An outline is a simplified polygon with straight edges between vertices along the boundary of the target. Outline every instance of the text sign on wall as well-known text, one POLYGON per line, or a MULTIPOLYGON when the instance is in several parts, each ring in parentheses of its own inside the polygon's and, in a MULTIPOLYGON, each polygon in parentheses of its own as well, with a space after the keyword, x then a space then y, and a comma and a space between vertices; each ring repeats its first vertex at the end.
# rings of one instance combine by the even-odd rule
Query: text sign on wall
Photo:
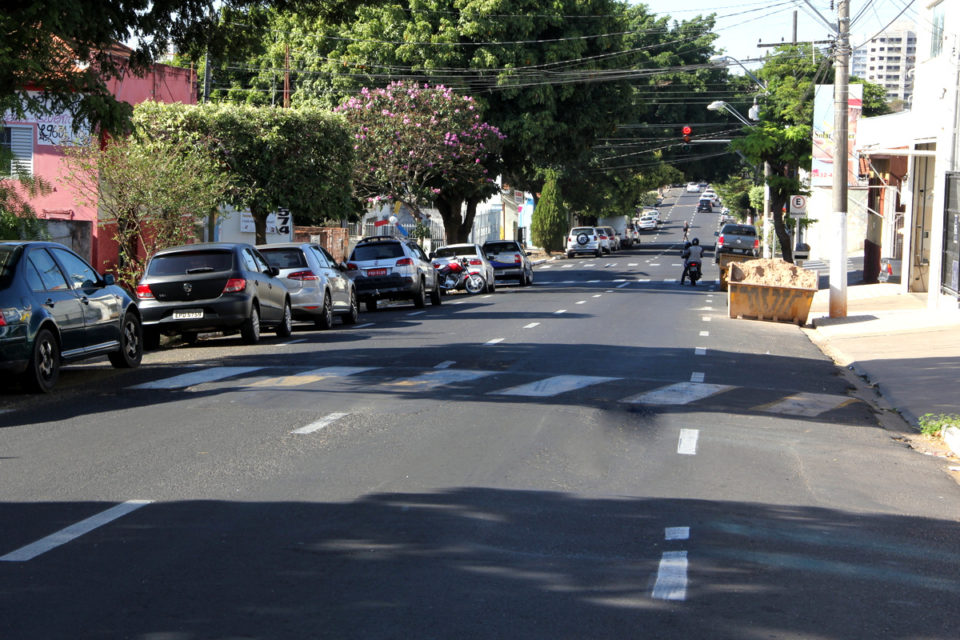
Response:
MULTIPOLYGON (((271 213, 268 217, 266 223, 266 234, 274 234, 289 235, 291 228, 291 215, 289 210, 282 209, 275 213, 271 213)), ((251 213, 247 212, 240 212, 240 231, 246 233, 255 233, 256 229, 255 225, 255 221, 251 213)))

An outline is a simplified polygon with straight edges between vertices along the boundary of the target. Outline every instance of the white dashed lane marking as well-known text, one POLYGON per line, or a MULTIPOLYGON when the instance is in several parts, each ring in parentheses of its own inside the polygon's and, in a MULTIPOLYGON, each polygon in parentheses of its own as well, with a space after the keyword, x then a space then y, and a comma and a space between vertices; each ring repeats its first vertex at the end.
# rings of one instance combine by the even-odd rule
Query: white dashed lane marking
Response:
POLYGON ((696 453, 699 430, 695 429, 681 429, 680 432, 678 442, 677 453, 681 455, 695 455, 696 453))
POLYGON ((328 415, 323 418, 298 429, 291 431, 291 434, 303 435, 313 433, 326 427, 343 417, 349 415, 348 413, 336 412, 328 415))

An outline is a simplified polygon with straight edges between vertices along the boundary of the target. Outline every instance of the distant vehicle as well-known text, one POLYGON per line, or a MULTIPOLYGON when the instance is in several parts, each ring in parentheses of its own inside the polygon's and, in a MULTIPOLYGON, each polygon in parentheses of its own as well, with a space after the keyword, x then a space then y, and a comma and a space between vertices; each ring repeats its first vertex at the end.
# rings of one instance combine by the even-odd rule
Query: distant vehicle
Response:
POLYGON ((33 391, 50 392, 56 384, 62 364, 105 354, 115 368, 134 368, 140 366, 143 345, 140 313, 137 304, 125 290, 116 284, 112 275, 101 276, 81 257, 63 245, 51 242, 0 242, 0 372, 17 375, 24 386, 33 391))
POLYGON ((482 250, 493 267, 495 274, 497 278, 517 278, 519 286, 527 286, 533 284, 533 267, 529 258, 529 254, 516 240, 486 241, 482 246, 482 250))
POLYGON ((736 222, 736 218, 729 212, 729 209, 724 208, 721 212, 719 222, 722 225, 727 223, 731 223, 736 222))
POLYGON ((570 230, 567 236, 566 252, 567 258, 572 258, 576 255, 584 253, 589 253, 599 257, 601 256, 603 251, 599 237, 598 229, 592 227, 575 227, 570 230))
POLYGON ((256 344, 260 339, 262 327, 273 329, 279 337, 288 337, 292 331, 292 312, 290 295, 283 281, 277 277, 279 269, 271 266, 255 247, 244 243, 199 243, 163 249, 150 259, 136 290, 143 321, 144 346, 152 350, 159 346, 161 334, 180 334, 185 342, 195 342, 202 331, 239 331, 245 344, 256 344))
POLYGON ((719 256, 723 253, 745 254, 755 256, 759 254, 759 240, 756 229, 753 225, 734 223, 726 224, 716 233, 717 237, 715 253, 715 260, 719 263, 719 256))
POLYGON ((472 243, 461 243, 443 246, 430 256, 433 266, 438 269, 442 268, 445 264, 462 257, 466 257, 471 268, 479 270, 485 281, 488 294, 496 290, 495 279, 495 269, 479 245, 472 243))
POLYGON ((359 303, 353 282, 346 274, 346 266, 338 263, 320 245, 308 243, 278 243, 256 246, 270 266, 276 267, 279 271, 278 276, 290 292, 292 315, 295 320, 305 320, 313 322, 317 328, 326 329, 332 325, 334 316, 340 316, 344 324, 355 324, 359 317, 359 303))
POLYGON ((656 230, 658 223, 657 218, 647 215, 643 215, 639 220, 637 224, 641 231, 647 231, 656 230))
POLYGON ((612 226, 601 226, 596 228, 600 231, 601 242, 605 236, 609 243, 609 248, 608 253, 611 253, 620 250, 621 246, 621 239, 612 226))
POLYGON ((686 192, 691 193, 697 193, 700 191, 700 187, 698 183, 694 182, 691 182, 686 185, 686 192))
POLYGON ((347 263, 348 273, 354 282, 358 296, 369 313, 375 311, 380 300, 409 300, 418 308, 424 308, 428 292, 432 305, 440 305, 442 301, 435 267, 415 240, 386 236, 372 236, 361 239, 354 248, 347 263))
POLYGON ((699 213, 701 212, 705 212, 709 213, 712 212, 712 203, 710 199, 706 198, 701 198, 698 203, 696 211, 699 213))

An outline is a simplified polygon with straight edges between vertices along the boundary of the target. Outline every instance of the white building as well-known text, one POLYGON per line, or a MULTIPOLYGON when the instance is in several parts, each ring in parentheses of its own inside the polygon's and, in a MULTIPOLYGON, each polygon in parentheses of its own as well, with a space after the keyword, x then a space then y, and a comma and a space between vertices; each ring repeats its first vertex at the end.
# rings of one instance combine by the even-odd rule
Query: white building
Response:
POLYGON ((902 216, 902 233, 884 233, 884 256, 902 248, 902 271, 901 286, 904 292, 926 292, 929 308, 934 309, 957 308, 960 300, 960 154, 957 149, 960 122, 960 0, 937 0, 918 7, 914 91, 911 111, 865 120, 857 140, 860 155, 869 158, 879 179, 896 186, 896 209, 902 216))
POLYGON ((916 29, 912 23, 898 22, 886 30, 854 50, 851 57, 851 74, 882 86, 886 89, 887 100, 897 99, 908 102, 913 92, 913 72, 917 59, 917 38, 916 29))

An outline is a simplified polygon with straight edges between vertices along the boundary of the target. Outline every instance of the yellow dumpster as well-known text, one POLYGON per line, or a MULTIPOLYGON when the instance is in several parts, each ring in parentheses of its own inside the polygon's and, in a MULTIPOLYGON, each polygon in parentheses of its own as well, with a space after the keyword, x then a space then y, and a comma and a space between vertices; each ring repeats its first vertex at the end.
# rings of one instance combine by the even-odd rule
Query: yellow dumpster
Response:
POLYGON ((729 317, 794 323, 803 326, 806 322, 816 289, 811 289, 728 282, 728 299, 729 317))
POLYGON ((742 262, 755 259, 755 256, 746 254, 720 253, 718 265, 720 273, 720 291, 727 291, 727 286, 729 269, 729 265, 736 262, 742 262))

